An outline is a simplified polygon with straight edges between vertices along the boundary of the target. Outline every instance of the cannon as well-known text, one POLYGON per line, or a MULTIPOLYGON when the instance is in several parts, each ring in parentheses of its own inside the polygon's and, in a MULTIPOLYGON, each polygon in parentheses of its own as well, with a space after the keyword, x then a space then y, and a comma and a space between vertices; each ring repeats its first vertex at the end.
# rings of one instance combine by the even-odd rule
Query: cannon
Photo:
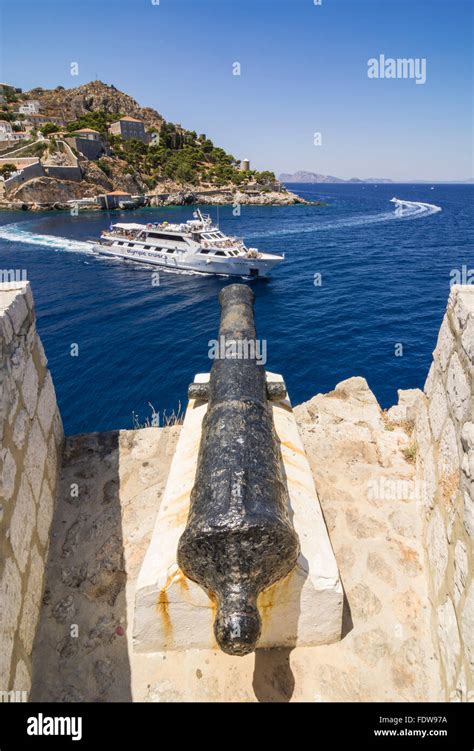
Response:
POLYGON ((196 474, 186 526, 178 544, 177 559, 184 574, 204 588, 217 605, 213 632, 221 649, 227 654, 244 655, 254 651, 261 633, 262 621, 256 604, 259 593, 290 572, 295 565, 299 554, 298 537, 290 521, 288 493, 281 469, 281 455, 272 417, 271 400, 281 399, 285 393, 283 384, 267 384, 264 364, 259 360, 253 309, 254 297, 252 290, 244 284, 231 284, 220 292, 221 315, 218 352, 214 359, 208 384, 192 384, 189 397, 209 401, 203 423, 196 474))

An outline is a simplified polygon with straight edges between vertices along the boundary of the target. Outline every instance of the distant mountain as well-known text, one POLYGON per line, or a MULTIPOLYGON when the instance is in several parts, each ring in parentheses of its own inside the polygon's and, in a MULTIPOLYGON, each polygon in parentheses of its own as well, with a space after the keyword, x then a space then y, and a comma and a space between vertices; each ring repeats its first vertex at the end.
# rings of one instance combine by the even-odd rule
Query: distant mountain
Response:
MULTIPOLYGON (((294 173, 281 173, 278 178, 280 182, 289 184, 294 183, 319 184, 330 183, 357 183, 386 184, 398 182, 388 178, 383 178, 371 177, 363 179, 354 177, 347 180, 329 175, 323 175, 316 173, 305 171, 298 171, 294 173)), ((470 184, 474 183, 474 178, 467 178, 463 180, 451 180, 451 181, 409 179, 402 181, 406 184, 470 184)))
POLYGON ((310 184, 323 183, 392 183, 393 181, 387 178, 372 178, 361 179, 356 177, 346 180, 330 175, 323 175, 316 173, 305 171, 298 171, 294 173, 283 173, 279 175, 279 181, 285 183, 306 183, 310 184))

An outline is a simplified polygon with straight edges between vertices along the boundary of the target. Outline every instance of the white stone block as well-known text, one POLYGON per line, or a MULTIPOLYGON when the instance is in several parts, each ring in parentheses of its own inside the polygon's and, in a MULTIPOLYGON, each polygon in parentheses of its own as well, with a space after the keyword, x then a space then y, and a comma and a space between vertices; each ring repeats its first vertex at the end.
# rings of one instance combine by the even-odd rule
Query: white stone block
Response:
MULTIPOLYGON (((286 477, 293 523, 300 541, 301 553, 296 567, 289 575, 259 595, 258 604, 262 617, 262 633, 258 648, 320 645, 341 639, 343 595, 337 564, 332 550, 308 461, 300 438, 290 402, 286 400, 273 404, 273 415, 276 432, 280 440, 284 473, 286 477)), ((213 628, 215 604, 201 587, 184 576, 176 561, 178 541, 185 528, 196 469, 202 421, 208 406, 190 399, 153 533, 137 582, 135 605, 134 647, 137 652, 156 652, 166 650, 217 649, 213 628)), ((202 382, 208 379, 208 374, 202 374, 195 379, 202 382)), ((273 381, 282 377, 267 373, 267 377, 273 381)))
POLYGON ((55 392, 50 372, 47 371, 39 399, 37 408, 37 412, 45 437, 49 434, 54 416, 57 408, 55 392))
POLYGON ((464 508, 463 517, 464 525, 470 537, 474 537, 474 499, 466 490, 463 495, 464 499, 464 508))
POLYGON ((448 413, 448 407, 445 392, 441 379, 438 374, 435 378, 435 382, 429 404, 429 415, 431 430, 436 441, 439 439, 444 422, 448 413))
POLYGON ((21 572, 25 571, 30 549, 30 543, 36 520, 36 508, 34 499, 28 482, 25 475, 23 475, 17 497, 11 521, 10 532, 10 537, 11 543, 15 557, 21 572))
POLYGON ((449 361, 450 357, 455 345, 455 340, 450 328, 448 317, 444 316, 438 337, 436 348, 433 354, 435 359, 437 359, 442 370, 445 371, 449 361))
POLYGON ((454 353, 451 358, 447 374, 446 387, 449 402, 453 413, 457 420, 461 422, 466 415, 467 417, 470 404, 471 390, 470 384, 468 378, 463 369, 457 353, 454 353))
POLYGON ((430 564, 430 569, 432 573, 435 593, 437 593, 443 581, 446 571, 448 560, 448 544, 446 530, 442 515, 438 507, 436 507, 433 513, 428 526, 427 537, 428 556, 430 564))
POLYGON ((0 487, 2 491, 2 495, 6 501, 8 500, 13 496, 17 471, 17 468, 15 460, 9 449, 5 449, 4 453, 2 470, 0 487))
POLYGON ((31 561, 27 588, 23 604, 21 620, 19 632, 26 654, 31 655, 39 614, 42 592, 44 564, 36 546, 34 544, 31 551, 31 561))
POLYGON ((467 550, 463 541, 459 540, 455 544, 454 563, 454 601, 457 606, 464 591, 469 574, 469 564, 467 550))
POLYGON ((8 314, 15 334, 19 334, 22 330, 23 325, 28 315, 28 308, 24 297, 20 292, 14 296, 8 307, 8 314))
POLYGON ((441 435, 439 446, 438 466, 440 476, 447 475, 459 469, 460 461, 455 430, 453 422, 449 416, 444 425, 441 435))
POLYGON ((26 692, 27 697, 28 696, 31 688, 31 678, 28 672, 28 670, 23 660, 20 660, 17 665, 16 668, 13 685, 13 690, 16 691, 26 692))
POLYGON ((13 335, 13 328, 10 320, 5 310, 1 310, 0 313, 0 338, 5 344, 9 344, 11 342, 13 335))
POLYGON ((20 450, 23 448, 27 435, 28 430, 30 423, 30 419, 26 411, 27 410, 22 409, 18 414, 15 421, 13 433, 13 441, 16 447, 20 450))
POLYGON ((21 597, 21 577, 14 560, 10 558, 6 560, 2 577, 0 583, 0 677, 4 691, 8 686, 11 659, 13 650, 14 638, 17 627, 18 619, 22 602, 21 597))
POLYGON ((38 396, 38 375, 32 356, 30 355, 27 361, 21 389, 24 403, 30 417, 33 418, 35 412, 38 396))
POLYGON ((448 598, 443 605, 438 608, 438 633, 442 660, 445 668, 448 686, 449 687, 453 685, 457 670, 457 661, 460 654, 461 648, 455 610, 452 601, 448 598))
POLYGON ((474 674, 474 584, 471 582, 462 613, 461 622, 461 630, 464 647, 467 653, 468 658, 470 662, 471 670, 474 674))
POLYGON ((44 547, 48 540, 52 519, 54 507, 54 498, 49 484, 45 476, 42 485, 38 507, 37 531, 41 543, 44 547))
POLYGON ((32 488, 35 499, 38 500, 43 478, 47 449, 47 445, 44 437, 37 417, 35 416, 28 439, 27 447, 24 460, 25 471, 32 488))

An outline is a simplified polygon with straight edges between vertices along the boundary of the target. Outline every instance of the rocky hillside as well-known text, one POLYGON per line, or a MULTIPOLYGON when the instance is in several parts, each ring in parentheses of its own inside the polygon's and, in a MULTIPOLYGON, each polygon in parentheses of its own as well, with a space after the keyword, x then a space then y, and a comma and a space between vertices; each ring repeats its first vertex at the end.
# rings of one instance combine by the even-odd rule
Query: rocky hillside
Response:
POLYGON ((120 91, 114 85, 109 85, 97 80, 75 88, 67 89, 60 86, 50 90, 35 88, 26 93, 26 98, 40 101, 41 113, 48 115, 62 117, 66 120, 75 120, 93 112, 102 112, 113 115, 125 115, 143 120, 147 128, 154 127, 160 129, 164 119, 158 112, 151 108, 140 106, 131 96, 120 91))
POLYGON ((19 104, 33 100, 39 101, 41 120, 29 124, 31 136, 17 156, 37 156, 44 162, 40 149, 56 159, 56 152, 68 150, 64 142, 69 143, 82 173, 82 182, 74 184, 60 176, 49 175, 45 178, 35 178, 10 190, 7 198, 35 206, 97 195, 109 191, 123 191, 132 195, 149 196, 148 200, 157 203, 168 198, 162 196, 186 194, 187 198, 179 198, 180 202, 194 202, 194 196, 219 190, 223 195, 212 195, 206 202, 232 202, 237 194, 241 203, 295 203, 304 201, 280 186, 272 171, 241 170, 239 160, 214 143, 206 136, 168 121, 154 109, 140 106, 132 97, 101 81, 94 81, 70 90, 60 86, 50 90, 36 88, 24 93, 9 87, 13 93, 2 109, 7 119, 22 118, 28 125, 28 115, 18 115, 19 104), (111 123, 126 115, 144 122, 146 137, 140 140, 123 138, 109 131, 111 123), (75 131, 86 128, 99 132, 101 149, 93 158, 87 156, 89 150, 80 151, 80 144, 71 139, 75 131))

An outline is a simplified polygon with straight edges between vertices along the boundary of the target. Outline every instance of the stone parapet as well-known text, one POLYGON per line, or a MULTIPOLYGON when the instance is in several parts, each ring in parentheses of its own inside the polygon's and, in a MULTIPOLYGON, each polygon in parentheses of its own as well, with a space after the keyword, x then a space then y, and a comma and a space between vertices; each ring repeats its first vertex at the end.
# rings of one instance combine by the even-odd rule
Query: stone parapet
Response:
POLYGON ((447 700, 467 701, 473 690, 474 646, 474 594, 472 581, 474 518, 474 286, 454 285, 451 290, 445 315, 442 323, 423 395, 418 402, 415 426, 418 477, 424 488, 424 533, 432 610, 432 626, 439 649, 442 682, 447 700))
POLYGON ((31 658, 42 595, 44 569, 48 551, 50 526, 53 514, 63 437, 63 429, 50 372, 41 342, 37 334, 32 293, 28 282, 0 284, 0 520, 0 691, 14 690, 28 693, 31 685, 31 658))

